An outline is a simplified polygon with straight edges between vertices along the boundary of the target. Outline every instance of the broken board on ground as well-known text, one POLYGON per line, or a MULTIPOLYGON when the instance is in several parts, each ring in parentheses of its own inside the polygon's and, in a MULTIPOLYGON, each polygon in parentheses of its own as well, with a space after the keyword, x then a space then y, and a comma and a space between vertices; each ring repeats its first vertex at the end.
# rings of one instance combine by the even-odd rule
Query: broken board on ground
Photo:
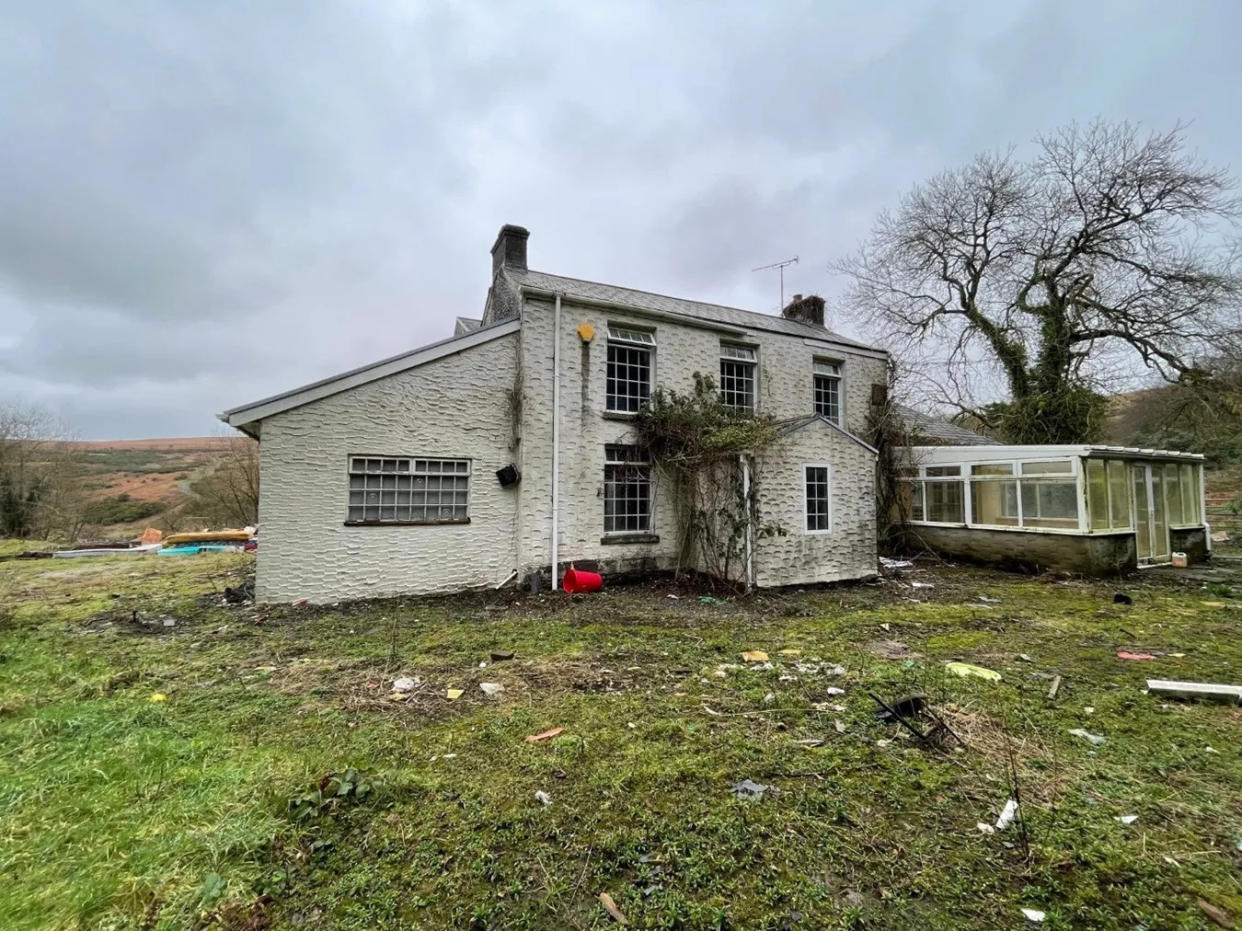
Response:
POLYGON ((1148 679, 1147 686, 1149 692, 1166 697, 1220 701, 1236 704, 1242 704, 1242 685, 1233 685, 1148 679))

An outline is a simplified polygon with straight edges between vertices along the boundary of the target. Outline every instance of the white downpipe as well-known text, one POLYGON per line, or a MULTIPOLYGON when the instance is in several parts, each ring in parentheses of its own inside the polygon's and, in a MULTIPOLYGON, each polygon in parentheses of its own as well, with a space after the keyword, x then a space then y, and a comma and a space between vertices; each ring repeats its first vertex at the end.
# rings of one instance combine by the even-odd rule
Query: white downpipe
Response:
POLYGON ((550 543, 551 567, 551 588, 554 592, 559 587, 558 576, 559 492, 560 438, 560 341, 561 319, 561 293, 555 294, 554 327, 553 370, 552 452, 551 538, 550 543))
POLYGON ((752 535, 750 499, 750 471, 749 462, 745 455, 740 455, 739 460, 742 471, 742 487, 746 521, 744 537, 744 559, 745 589, 747 593, 753 589, 754 577, 752 535))

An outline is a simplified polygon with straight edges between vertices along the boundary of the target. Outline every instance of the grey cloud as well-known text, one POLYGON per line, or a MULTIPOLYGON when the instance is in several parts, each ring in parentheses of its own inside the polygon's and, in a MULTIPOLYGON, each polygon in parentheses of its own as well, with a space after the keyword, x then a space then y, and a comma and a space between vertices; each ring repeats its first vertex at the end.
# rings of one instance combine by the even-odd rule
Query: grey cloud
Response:
POLYGON ((0 24, 0 133, 0 394, 50 405, 90 437, 209 432, 216 411, 447 335, 455 315, 478 315, 488 283, 488 249, 499 223, 519 221, 532 229, 531 262, 542 269, 769 310, 777 303, 775 275, 749 269, 797 253, 803 260, 787 272, 787 291, 839 293, 825 264, 857 243, 878 211, 919 180, 983 149, 1018 143, 1073 118, 1195 119, 1191 136, 1212 159, 1237 164, 1242 137, 1231 98, 1242 70, 1228 46, 1242 19, 1229 4, 888 2, 834 8, 823 4, 505 4, 169 4, 148 0, 123 6, 67 3, 18 5, 0 24))

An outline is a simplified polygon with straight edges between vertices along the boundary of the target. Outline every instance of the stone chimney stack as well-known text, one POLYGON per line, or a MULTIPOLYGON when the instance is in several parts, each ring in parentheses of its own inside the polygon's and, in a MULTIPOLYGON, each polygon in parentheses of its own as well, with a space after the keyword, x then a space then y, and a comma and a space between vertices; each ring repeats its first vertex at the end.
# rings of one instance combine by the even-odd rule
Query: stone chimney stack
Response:
POLYGON ((493 277, 504 267, 527 270, 527 241, 530 235, 528 230, 522 227, 506 223, 501 229, 491 250, 493 261, 493 277))
POLYGON ((825 300, 817 295, 804 296, 800 294, 795 294, 790 302, 782 311, 782 317, 792 320, 821 327, 824 327, 825 305, 825 300))

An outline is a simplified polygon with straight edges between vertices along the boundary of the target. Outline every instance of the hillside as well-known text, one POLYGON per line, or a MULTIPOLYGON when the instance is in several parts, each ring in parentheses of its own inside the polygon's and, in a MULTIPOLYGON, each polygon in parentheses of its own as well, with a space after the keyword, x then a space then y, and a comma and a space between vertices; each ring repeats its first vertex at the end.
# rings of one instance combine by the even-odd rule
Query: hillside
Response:
POLYGON ((168 515, 190 498, 192 485, 213 473, 229 455, 237 439, 232 436, 75 442, 67 444, 75 454, 75 464, 81 475, 81 487, 86 493, 90 525, 105 537, 123 537, 145 526, 163 526, 168 515))

